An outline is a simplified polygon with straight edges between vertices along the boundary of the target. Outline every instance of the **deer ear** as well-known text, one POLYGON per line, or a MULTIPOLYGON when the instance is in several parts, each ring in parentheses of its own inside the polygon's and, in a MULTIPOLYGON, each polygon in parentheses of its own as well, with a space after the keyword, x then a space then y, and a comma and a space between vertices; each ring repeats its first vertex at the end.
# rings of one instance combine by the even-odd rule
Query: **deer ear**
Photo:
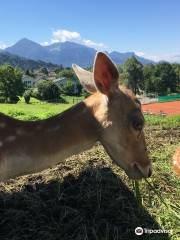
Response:
POLYGON ((80 81, 81 85, 85 88, 86 91, 92 94, 93 93, 97 92, 97 91, 94 81, 94 77, 92 72, 87 71, 75 64, 73 64, 72 67, 75 72, 77 76, 80 81))
POLYGON ((98 52, 95 59, 94 66, 94 78, 95 84, 98 90, 102 93, 107 95, 108 96, 115 91, 118 87, 118 82, 119 74, 117 68, 110 58, 104 53, 102 52, 98 52))

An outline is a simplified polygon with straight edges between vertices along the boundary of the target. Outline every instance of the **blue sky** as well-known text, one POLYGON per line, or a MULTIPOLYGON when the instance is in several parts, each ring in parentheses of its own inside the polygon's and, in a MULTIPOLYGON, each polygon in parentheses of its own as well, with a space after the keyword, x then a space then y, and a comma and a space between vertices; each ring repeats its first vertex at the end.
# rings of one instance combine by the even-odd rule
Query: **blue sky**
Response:
POLYGON ((70 40, 100 49, 109 51, 112 50, 117 50, 121 52, 130 51, 134 51, 140 55, 153 59, 164 59, 172 61, 177 58, 180 58, 180 1, 176 0, 128 0, 124 1, 118 0, 64 0, 0 0, 0 48, 14 44, 15 42, 24 37, 43 44, 49 44, 53 42, 70 40))

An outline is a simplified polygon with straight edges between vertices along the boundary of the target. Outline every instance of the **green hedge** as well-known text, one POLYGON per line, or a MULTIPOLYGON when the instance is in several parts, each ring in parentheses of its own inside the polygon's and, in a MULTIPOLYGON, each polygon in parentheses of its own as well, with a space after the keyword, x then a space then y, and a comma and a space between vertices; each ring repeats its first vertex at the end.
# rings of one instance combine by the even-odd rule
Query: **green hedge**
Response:
POLYGON ((177 95, 167 96, 158 96, 158 102, 164 102, 171 101, 180 100, 180 94, 175 94, 177 95))

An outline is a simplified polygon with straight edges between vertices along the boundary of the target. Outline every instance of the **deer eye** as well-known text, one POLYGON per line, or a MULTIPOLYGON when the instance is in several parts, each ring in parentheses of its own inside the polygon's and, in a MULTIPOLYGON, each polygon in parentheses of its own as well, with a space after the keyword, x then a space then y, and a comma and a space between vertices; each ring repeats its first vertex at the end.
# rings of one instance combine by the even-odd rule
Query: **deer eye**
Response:
POLYGON ((143 122, 140 120, 134 120, 132 126, 133 124, 133 128, 138 131, 142 131, 143 127, 143 122))

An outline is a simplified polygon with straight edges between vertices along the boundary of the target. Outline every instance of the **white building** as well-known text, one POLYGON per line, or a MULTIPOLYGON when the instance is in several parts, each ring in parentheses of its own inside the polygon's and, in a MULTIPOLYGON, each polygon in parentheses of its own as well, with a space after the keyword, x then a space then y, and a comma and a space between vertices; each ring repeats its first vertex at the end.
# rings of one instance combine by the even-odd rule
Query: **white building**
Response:
POLYGON ((36 82, 36 79, 28 75, 23 75, 22 77, 22 81, 25 85, 27 87, 34 87, 36 82))

